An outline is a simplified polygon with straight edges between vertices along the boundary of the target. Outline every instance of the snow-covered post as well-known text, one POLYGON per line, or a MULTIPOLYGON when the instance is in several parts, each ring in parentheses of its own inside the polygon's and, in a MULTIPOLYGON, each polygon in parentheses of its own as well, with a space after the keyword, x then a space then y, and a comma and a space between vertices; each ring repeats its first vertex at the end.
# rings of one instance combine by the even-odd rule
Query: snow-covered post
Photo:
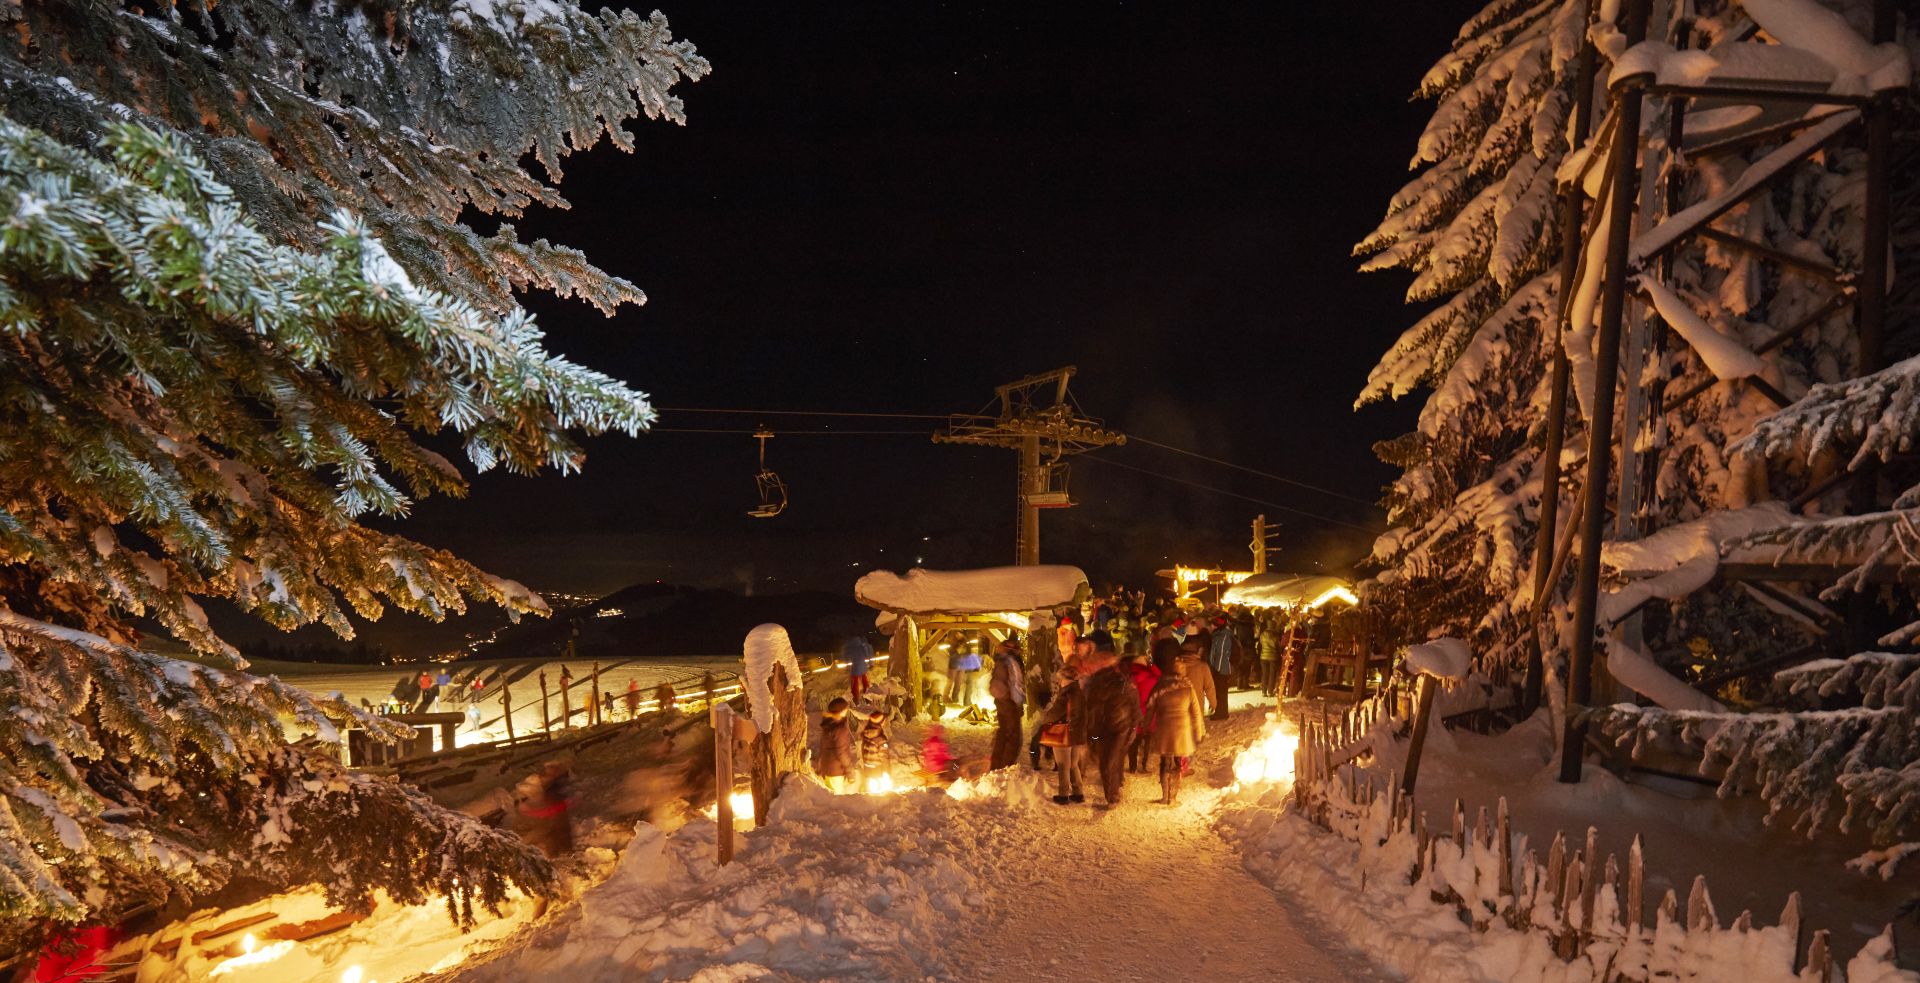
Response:
POLYGON ((777 796, 782 777, 801 768, 806 748, 805 695, 800 681, 804 679, 786 630, 777 624, 762 624, 751 631, 745 640, 743 687, 747 695, 755 729, 750 752, 750 769, 756 826, 765 825, 772 800, 777 796))
POLYGON ((504 673, 502 674, 501 689, 501 699, 503 710, 503 718, 505 722, 509 743, 513 742, 515 738, 509 687, 504 673))
POLYGON ((1406 668, 1417 675, 1416 704, 1409 749, 1402 782, 1402 791, 1409 799, 1413 796, 1426 735, 1430 721, 1437 679, 1461 679, 1466 676, 1471 659, 1470 650, 1465 642, 1455 638, 1441 638, 1411 646, 1405 660, 1406 668))

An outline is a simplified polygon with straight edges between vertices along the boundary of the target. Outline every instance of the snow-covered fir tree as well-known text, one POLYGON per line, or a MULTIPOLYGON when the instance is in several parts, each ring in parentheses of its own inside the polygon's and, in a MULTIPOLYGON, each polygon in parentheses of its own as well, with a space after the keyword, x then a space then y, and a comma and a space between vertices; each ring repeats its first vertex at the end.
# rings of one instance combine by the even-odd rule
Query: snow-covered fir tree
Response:
POLYGON ((567 0, 289 3, 266 0, 117 5, 51 0, 0 7, 0 576, 0 958, 68 923, 109 918, 140 904, 185 901, 242 877, 267 885, 321 883, 338 903, 359 904, 376 888, 414 904, 442 897, 458 921, 515 889, 544 891, 552 869, 516 838, 439 807, 409 787, 348 772, 299 734, 335 740, 337 720, 383 729, 344 705, 322 705, 272 680, 253 676, 209 626, 197 598, 218 597, 283 628, 319 623, 351 635, 346 610, 374 619, 389 605, 437 619, 477 599, 520 612, 545 610, 538 597, 443 552, 361 524, 367 515, 402 516, 416 497, 463 492, 463 472, 420 440, 437 431, 457 434, 474 469, 574 470, 582 456, 568 432, 639 431, 652 417, 642 394, 548 352, 514 292, 531 288, 584 298, 607 311, 642 295, 565 247, 472 231, 463 212, 511 217, 532 204, 564 205, 551 184, 519 163, 530 156, 556 181, 564 155, 605 138, 630 148, 623 123, 638 116, 681 120, 675 82, 702 77, 708 66, 659 16, 586 12, 567 0), (206 665, 170 660, 137 649, 136 619, 157 625, 201 654, 206 665))
MULTIPOLYGON (((1728 788, 1757 791, 1810 830, 1827 827, 1832 802, 1844 802, 1885 841, 1914 838, 1913 752, 1896 734, 1915 725, 1911 701, 1883 703, 1842 683, 1825 690, 1817 714, 1755 717, 1727 711, 1686 683, 1831 643, 1847 594, 1863 589, 1889 610, 1913 612, 1914 595, 1886 571, 1920 562, 1911 510, 1920 506, 1920 478, 1911 461, 1917 365, 1905 361, 1862 379, 1850 298, 1819 277, 1709 239, 1692 239, 1640 273, 1636 290, 1653 304, 1646 364, 1623 367, 1622 385, 1694 395, 1628 422, 1624 401, 1616 406, 1615 432, 1640 454, 1631 519, 1638 533, 1607 543, 1601 628, 1638 611, 1637 645, 1609 638, 1610 669, 1635 698, 1666 704, 1608 722, 1615 732, 1691 742, 1710 767, 1728 766, 1728 788), (1754 562, 1828 562, 1855 569, 1832 584, 1751 586, 1713 576, 1724 558, 1754 562), (1848 470, 1878 462, 1886 511, 1850 516, 1848 470), (1791 753, 1822 757, 1795 765, 1791 753)), ((1472 637, 1486 662, 1518 667, 1536 619, 1546 618, 1550 648, 1566 647, 1565 593, 1573 563, 1537 605, 1532 597, 1549 371, 1557 351, 1566 352, 1571 378, 1559 535, 1578 499, 1594 389, 1594 336, 1601 236, 1590 234, 1575 282, 1559 284, 1556 193, 1577 183, 1592 197, 1616 148, 1606 120, 1606 80, 1622 59, 1660 57, 1653 47, 1630 52, 1612 21, 1624 4, 1495 2, 1470 21, 1418 90, 1439 104, 1415 152, 1416 177, 1391 201, 1383 224, 1357 246, 1369 269, 1404 268, 1415 275, 1408 300, 1435 304, 1385 355, 1361 394, 1361 403, 1429 389, 1416 432, 1378 445, 1382 457, 1404 471, 1387 492, 1392 528, 1376 545, 1373 599, 1401 608, 1413 640, 1445 633, 1472 637), (1571 147, 1567 123, 1576 51, 1584 37, 1596 43, 1595 128, 1586 143, 1571 147)), ((1859 268, 1865 155, 1856 135, 1812 156, 1775 185, 1715 219, 1712 228, 1818 265, 1859 268)), ((1805 63, 1822 59, 1808 24, 1867 34, 1872 5, 1864 0, 1651 3, 1650 43, 1696 56, 1695 67, 1777 44, 1805 63)), ((1776 134, 1722 154, 1673 153, 1668 100, 1646 101, 1638 234, 1768 168, 1795 134, 1776 134)), ((1893 261, 1888 353, 1894 360, 1914 353, 1920 236, 1898 206, 1920 194, 1915 117, 1905 109, 1895 118, 1893 261)), ((1731 702, 1804 709, 1805 687, 1769 686, 1764 674, 1717 695, 1731 702)), ((1910 78, 1912 59, 1880 50, 1871 55, 1910 78)), ((1884 646, 1908 645, 1920 631, 1912 626, 1881 638, 1884 646)), ((1858 655, 1878 667, 1902 656, 1858 655)), ((1600 205, 1588 206, 1588 229, 1598 228, 1600 205)))

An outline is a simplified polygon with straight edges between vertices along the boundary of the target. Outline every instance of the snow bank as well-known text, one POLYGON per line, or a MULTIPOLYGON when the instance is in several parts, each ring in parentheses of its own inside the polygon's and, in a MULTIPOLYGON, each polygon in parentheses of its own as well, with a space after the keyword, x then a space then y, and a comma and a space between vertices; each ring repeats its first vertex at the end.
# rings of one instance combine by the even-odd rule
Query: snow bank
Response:
MULTIPOLYGON (((658 979, 732 980, 764 977, 855 980, 927 979, 942 975, 944 947, 982 914, 983 899, 1004 894, 969 857, 995 847, 991 823, 980 821, 1039 799, 1038 777, 1012 770, 964 786, 964 801, 933 788, 882 796, 834 795, 813 781, 790 779, 771 809, 769 826, 739 835, 734 863, 723 867, 714 864, 715 825, 698 820, 669 835, 642 823, 612 876, 583 895, 578 917, 557 936, 519 947, 453 978, 470 983, 556 979, 584 983, 658 979)), ((1038 898, 1036 904, 1065 903, 1068 899, 1038 898)))
POLYGON ((774 720, 772 681, 773 668, 777 665, 786 666, 788 689, 801 686, 804 678, 786 630, 781 625, 768 623, 757 626, 747 635, 744 646, 745 670, 743 684, 755 724, 760 733, 770 733, 774 720))
POLYGON ((1471 662, 1471 652, 1467 642, 1456 638, 1445 637, 1409 646, 1405 662, 1406 667, 1411 673, 1430 675, 1440 679, 1461 680, 1467 676, 1471 662))
POLYGON ((1062 565, 1041 565, 940 572, 917 567, 903 575, 878 570, 862 576, 855 584, 855 597, 865 605, 904 615, 952 614, 989 614, 1001 612, 1024 612, 1055 607, 1072 602, 1089 580, 1077 567, 1062 565))

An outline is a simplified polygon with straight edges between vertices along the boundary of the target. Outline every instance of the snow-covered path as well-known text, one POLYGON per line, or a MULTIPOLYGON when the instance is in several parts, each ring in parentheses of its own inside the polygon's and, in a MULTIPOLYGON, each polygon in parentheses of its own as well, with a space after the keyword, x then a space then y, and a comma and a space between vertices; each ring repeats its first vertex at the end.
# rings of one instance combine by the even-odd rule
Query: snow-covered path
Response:
POLYGON ((955 932, 944 953, 948 979, 1007 980, 1074 976, 1100 980, 1354 980, 1375 978, 1373 968, 1336 942, 1322 940, 1318 931, 1246 872, 1239 856, 1212 831, 1200 807, 1208 796, 1202 789, 1187 789, 1184 804, 1171 808, 1153 804, 1158 782, 1136 776, 1127 789, 1134 799, 1111 811, 1046 805, 1053 813, 1008 814, 984 840, 975 860, 986 880, 1001 887, 1002 904, 990 912, 987 924, 955 932))

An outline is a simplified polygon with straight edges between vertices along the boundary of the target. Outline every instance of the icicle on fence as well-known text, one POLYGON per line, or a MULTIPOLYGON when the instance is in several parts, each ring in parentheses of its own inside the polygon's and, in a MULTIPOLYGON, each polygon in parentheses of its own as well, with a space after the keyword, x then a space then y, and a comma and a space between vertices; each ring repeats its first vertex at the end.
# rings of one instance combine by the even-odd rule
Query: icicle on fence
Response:
MULTIPOLYGON (((1636 835, 1624 861, 1614 854, 1599 858, 1599 830, 1589 827, 1582 843, 1556 833, 1543 860, 1522 834, 1516 834, 1504 796, 1490 818, 1483 807, 1470 820, 1460 800, 1439 830, 1392 779, 1382 786, 1356 766, 1380 720, 1397 720, 1393 701, 1360 703, 1339 719, 1305 724, 1296 753, 1293 807, 1311 822, 1359 847, 1355 862, 1361 870, 1377 869, 1380 862, 1405 863, 1405 885, 1454 913, 1477 932, 1509 931, 1540 936, 1562 961, 1590 963, 1594 980, 1627 983, 1686 977, 1685 966, 1696 965, 1701 953, 1740 954, 1750 965, 1779 967, 1781 979, 1824 981, 1835 979, 1836 961, 1826 929, 1805 937, 1798 892, 1790 894, 1775 926, 1760 928, 1749 910, 1724 926, 1714 908, 1705 877, 1695 877, 1683 906, 1674 890, 1665 892, 1648 923, 1642 841, 1636 835)), ((1890 927, 1845 968, 1854 972, 1886 969, 1888 979, 1896 978, 1890 927)))

